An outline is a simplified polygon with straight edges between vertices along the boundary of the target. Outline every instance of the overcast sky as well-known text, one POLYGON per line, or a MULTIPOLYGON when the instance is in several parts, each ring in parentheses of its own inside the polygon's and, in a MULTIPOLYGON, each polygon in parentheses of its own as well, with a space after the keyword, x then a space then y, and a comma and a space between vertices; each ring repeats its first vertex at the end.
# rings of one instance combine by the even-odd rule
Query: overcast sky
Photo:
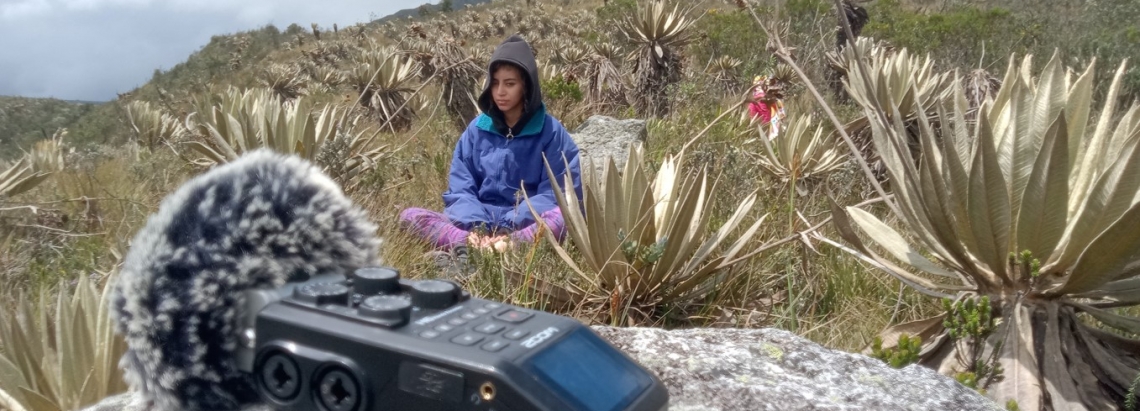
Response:
POLYGON ((255 29, 271 24, 282 30, 294 22, 306 28, 313 22, 328 28, 334 23, 342 27, 369 20, 370 15, 381 17, 434 0, 0 0, 0 94, 33 97, 51 97, 69 100, 106 101, 147 82, 156 68, 166 70, 181 62, 210 41, 211 36, 255 29))

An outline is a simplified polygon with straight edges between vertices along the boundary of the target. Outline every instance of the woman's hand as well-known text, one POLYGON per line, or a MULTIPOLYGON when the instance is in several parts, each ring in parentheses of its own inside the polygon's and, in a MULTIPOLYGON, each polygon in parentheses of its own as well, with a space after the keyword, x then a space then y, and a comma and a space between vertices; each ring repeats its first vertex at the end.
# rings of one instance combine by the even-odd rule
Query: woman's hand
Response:
POLYGON ((469 246, 483 250, 492 250, 501 252, 506 250, 510 244, 510 239, 508 235, 483 235, 473 232, 468 235, 467 241, 469 246))

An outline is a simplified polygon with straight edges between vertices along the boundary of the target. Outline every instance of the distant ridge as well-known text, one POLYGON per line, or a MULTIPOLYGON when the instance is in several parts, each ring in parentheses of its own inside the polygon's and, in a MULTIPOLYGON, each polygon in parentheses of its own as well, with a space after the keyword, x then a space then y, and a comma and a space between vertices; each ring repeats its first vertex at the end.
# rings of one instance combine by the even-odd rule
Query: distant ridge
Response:
MULTIPOLYGON (((427 8, 433 12, 438 12, 440 7, 437 0, 435 4, 427 3, 415 8, 404 9, 379 19, 374 22, 382 23, 402 19, 409 17, 418 17, 420 12, 420 7, 427 6, 427 8)), ((491 0, 452 0, 452 10, 459 10, 468 5, 473 5, 486 4, 491 2, 491 0)))
POLYGON ((25 150, 30 149, 34 142, 50 136, 59 128, 70 128, 77 120, 90 113, 105 102, 93 102, 12 96, 0 96, 0 161, 16 158, 25 150))

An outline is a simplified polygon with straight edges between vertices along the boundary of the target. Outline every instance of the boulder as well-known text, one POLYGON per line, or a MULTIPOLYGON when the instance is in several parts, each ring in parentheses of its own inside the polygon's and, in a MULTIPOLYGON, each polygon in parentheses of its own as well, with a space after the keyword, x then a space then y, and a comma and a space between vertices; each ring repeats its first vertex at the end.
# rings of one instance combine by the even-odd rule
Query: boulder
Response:
POLYGON ((835 410, 1003 410, 997 404, 959 383, 928 368, 915 365, 896 370, 879 360, 862 355, 829 349, 787 331, 775 329, 693 329, 669 331, 651 328, 620 328, 594 327, 597 332, 661 378, 670 391, 670 411, 835 410))
MULTIPOLYGON (((593 327, 597 332, 660 377, 670 391, 670 411, 845 410, 956 410, 960 411, 987 410, 1001 411, 1001 407, 970 389, 927 368, 912 365, 902 369, 894 369, 878 360, 861 355, 828 349, 787 331, 772 329, 709 329, 665 330, 650 328, 627 328, 593 327)), ((149 407, 131 395, 124 394, 108 398, 84 411, 144 411, 149 407)), ((248 411, 269 411, 264 407, 251 407, 248 411)))
POLYGON ((647 136, 646 120, 636 119, 629 119, 621 120, 599 115, 595 115, 590 117, 578 127, 578 129, 570 134, 580 150, 580 163, 584 173, 592 160, 596 171, 600 177, 608 158, 612 158, 619 170, 623 167, 628 157, 629 148, 632 143, 645 143, 647 136))

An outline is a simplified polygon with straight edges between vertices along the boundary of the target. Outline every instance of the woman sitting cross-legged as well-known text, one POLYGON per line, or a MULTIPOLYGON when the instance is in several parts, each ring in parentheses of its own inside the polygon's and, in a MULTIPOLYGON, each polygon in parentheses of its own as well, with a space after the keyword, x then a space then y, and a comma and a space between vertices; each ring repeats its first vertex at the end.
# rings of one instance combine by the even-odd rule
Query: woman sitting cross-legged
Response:
POLYGON ((529 45, 519 35, 513 35, 497 47, 492 56, 484 89, 477 103, 483 113, 473 120, 460 137, 454 151, 447 190, 443 195, 444 213, 418 208, 410 208, 401 212, 400 219, 407 227, 442 251, 466 264, 466 245, 484 248, 534 241, 539 228, 529 206, 538 212, 546 227, 559 239, 563 238, 565 224, 543 161, 545 156, 560 186, 568 172, 580 199, 581 189, 578 148, 561 123, 546 112, 542 99, 537 64, 529 45))

